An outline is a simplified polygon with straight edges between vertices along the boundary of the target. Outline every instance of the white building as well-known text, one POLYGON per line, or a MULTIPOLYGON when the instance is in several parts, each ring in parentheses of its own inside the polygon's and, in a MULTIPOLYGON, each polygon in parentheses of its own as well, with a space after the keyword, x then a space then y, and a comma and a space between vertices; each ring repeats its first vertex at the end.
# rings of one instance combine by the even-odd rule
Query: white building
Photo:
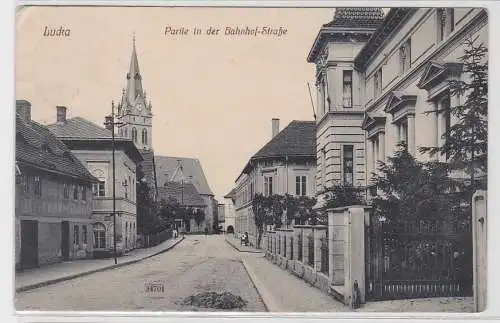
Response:
POLYGON ((316 64, 318 118, 317 123, 317 184, 319 196, 325 187, 345 183, 360 187, 369 186, 372 172, 376 169, 376 161, 386 161, 394 152, 399 142, 405 141, 409 151, 421 160, 431 158, 418 152, 419 146, 439 146, 443 140, 440 136, 455 122, 445 113, 424 113, 448 105, 456 105, 464 99, 449 94, 448 80, 463 77, 462 67, 458 58, 464 54, 464 39, 470 38, 488 45, 487 13, 485 9, 457 8, 391 8, 385 17, 381 8, 338 8, 332 21, 321 28, 308 55, 308 62, 316 64))

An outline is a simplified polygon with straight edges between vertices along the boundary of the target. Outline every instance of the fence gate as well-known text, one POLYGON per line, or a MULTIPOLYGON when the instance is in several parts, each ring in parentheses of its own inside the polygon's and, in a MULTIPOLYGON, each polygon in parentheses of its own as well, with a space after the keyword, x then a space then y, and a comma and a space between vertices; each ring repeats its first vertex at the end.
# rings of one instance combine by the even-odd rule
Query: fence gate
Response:
POLYGON ((399 219, 395 221, 389 221, 383 217, 377 217, 371 214, 369 224, 366 228, 365 250, 366 294, 368 300, 382 300, 429 297, 472 296, 472 235, 470 215, 462 216, 460 220, 453 221, 441 219, 399 219))

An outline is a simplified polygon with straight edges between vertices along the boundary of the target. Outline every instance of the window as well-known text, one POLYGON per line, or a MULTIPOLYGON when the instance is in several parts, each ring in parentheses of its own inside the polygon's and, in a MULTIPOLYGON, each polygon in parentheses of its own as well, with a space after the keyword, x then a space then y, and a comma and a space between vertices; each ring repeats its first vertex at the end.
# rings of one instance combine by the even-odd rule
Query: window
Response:
POLYGON ((438 10, 437 8, 438 30, 438 41, 441 41, 454 30, 454 23, 455 25, 454 16, 454 9, 452 8, 439 8, 438 10))
POLYGON ((85 201, 87 200, 87 187, 84 185, 82 188, 82 200, 85 201))
POLYGON ((31 177, 27 175, 22 175, 22 190, 24 193, 28 193, 30 190, 31 177))
POLYGON ((326 185, 326 153, 324 149, 324 147, 321 151, 321 182, 323 187, 327 186, 326 185))
POLYGON ((79 227, 80 226, 76 225, 74 227, 74 245, 78 245, 80 240, 79 239, 79 227))
POLYGON ((353 145, 344 145, 343 148, 343 168, 344 184, 347 185, 353 185, 354 183, 353 162, 353 145))
POLYGON ((398 132, 398 141, 401 142, 408 144, 408 122, 406 118, 397 124, 398 132))
POLYGON ((132 141, 135 143, 137 143, 137 131, 135 127, 133 128, 132 129, 132 141))
POLYGON ((126 127, 124 130, 124 137, 127 138, 128 136, 128 130, 126 127))
POLYGON ((377 162, 379 158, 379 142, 378 135, 371 140, 372 148, 372 170, 376 170, 378 166, 377 162))
POLYGON ((83 226, 82 227, 82 236, 83 244, 87 244, 87 226, 85 225, 83 226))
POLYGON ((76 184, 73 189, 73 198, 74 200, 78 200, 78 187, 76 184))
MULTIPOLYGON (((451 120, 450 107, 451 109, 450 103, 450 99, 449 95, 446 95, 441 101, 441 107, 442 113, 441 111, 444 121, 444 129, 442 129, 442 133, 438 135, 443 136, 444 136, 444 143, 449 142, 450 134, 449 132, 451 127, 451 120)), ((446 159, 449 159, 450 155, 448 151, 446 153, 446 159)))
POLYGON ((105 236, 106 232, 105 227, 102 223, 97 223, 93 225, 94 241, 94 248, 97 249, 102 249, 106 248, 106 241, 105 236))
POLYGON ((307 194, 306 187, 307 187, 306 182, 306 176, 296 176, 296 195, 299 196, 304 196, 307 194))
POLYGON ((264 176, 264 195, 267 196, 272 196, 273 194, 273 177, 269 176, 264 176))
POLYGON ((344 70, 343 73, 343 107, 346 108, 351 108, 352 106, 352 71, 350 70, 344 70))
POLYGON ((41 178, 39 176, 35 176, 34 179, 34 194, 38 196, 41 196, 42 194, 41 190, 42 190, 41 178))
POLYGON ((410 38, 400 47, 399 51, 400 57, 400 73, 402 74, 409 70, 411 65, 411 40, 410 38))
POLYGON ((147 130, 144 128, 142 131, 142 142, 143 144, 147 144, 148 141, 147 136, 147 130))
POLYGON ((255 193, 254 188, 254 184, 253 180, 250 184, 250 199, 253 199, 254 193, 255 193))
POLYGON ((69 199, 69 188, 68 184, 64 183, 64 187, 63 198, 65 199, 69 199))
POLYGON ((128 189, 129 191, 128 185, 129 187, 127 180, 128 179, 125 179, 123 184, 124 190, 124 196, 126 200, 128 197, 128 189))
POLYGON ((93 196, 97 196, 101 197, 105 196, 105 182, 103 181, 99 181, 98 183, 94 183, 92 187, 92 192, 93 196))
POLYGON ((382 91, 382 68, 380 68, 375 72, 374 79, 374 94, 375 96, 379 95, 382 91))

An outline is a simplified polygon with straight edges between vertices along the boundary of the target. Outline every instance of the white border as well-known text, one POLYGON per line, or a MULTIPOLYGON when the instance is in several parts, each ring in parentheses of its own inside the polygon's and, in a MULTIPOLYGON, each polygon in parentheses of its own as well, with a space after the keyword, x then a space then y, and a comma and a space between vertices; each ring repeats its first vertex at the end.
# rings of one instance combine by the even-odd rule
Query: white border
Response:
MULTIPOLYGON (((500 228, 499 217, 493 209, 493 202, 488 205, 489 220, 488 249, 489 268, 488 273, 488 303, 486 312, 461 314, 443 313, 357 313, 352 312, 332 313, 277 314, 263 313, 226 313, 142 312, 138 313, 128 312, 22 312, 18 312, 18 320, 24 322, 177 322, 189 319, 207 322, 219 322, 222 317, 243 322, 290 320, 297 322, 309 322, 321 320, 362 321, 381 319, 385 322, 399 322, 403 319, 411 319, 416 322, 431 320, 442 320, 454 322, 476 320, 478 319, 500 321, 500 290, 499 277, 500 269, 496 247, 500 245, 500 236, 497 232, 500 228)), ((490 85, 489 111, 490 129, 490 144, 489 200, 494 202, 498 192, 499 172, 495 166, 500 164, 499 155, 496 151, 500 128, 500 86, 494 86, 500 83, 500 52, 499 48, 500 34, 500 3, 493 1, 415 1, 411 2, 397 1, 229 1, 225 0, 213 1, 136 1, 130 0, 108 1, 69 1, 26 1, 17 1, 17 5, 94 5, 105 6, 109 5, 132 6, 191 6, 276 7, 324 7, 363 6, 391 7, 398 6, 426 7, 439 6, 472 7, 487 7, 489 12, 489 43, 490 85)), ((0 159, 1 169, 5 169, 4 184, 0 188, 1 196, 4 202, 2 216, 4 234, 0 235, 0 249, 3 255, 2 272, 6 276, 0 289, 2 309, 2 322, 12 322, 16 318, 13 305, 14 277, 14 264, 4 260, 13 258, 14 198, 13 194, 14 182, 14 108, 14 15, 16 2, 11 1, 0 1, 0 36, 2 46, 0 64, 0 97, 3 103, 4 123, 0 129, 0 135, 3 140, 3 147, 7 156, 0 159)))

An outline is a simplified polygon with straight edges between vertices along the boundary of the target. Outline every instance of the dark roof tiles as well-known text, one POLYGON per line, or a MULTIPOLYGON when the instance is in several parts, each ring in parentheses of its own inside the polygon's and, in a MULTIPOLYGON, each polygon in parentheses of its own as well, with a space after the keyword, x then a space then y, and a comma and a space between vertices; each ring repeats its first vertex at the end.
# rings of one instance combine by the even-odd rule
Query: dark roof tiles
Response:
POLYGON ((159 200, 163 200, 167 201, 170 199, 174 199, 180 204, 185 206, 198 207, 203 207, 206 205, 203 199, 192 183, 184 183, 184 184, 176 182, 167 182, 162 186, 158 188, 158 196, 159 200))
POLYGON ((18 115, 16 118, 16 161, 33 167, 87 181, 97 181, 76 157, 70 151, 48 128, 33 121, 24 121, 18 115))
POLYGON ((322 25, 325 27, 352 27, 371 28, 375 28, 382 22, 384 18, 384 14, 381 8, 367 7, 358 7, 354 8, 339 8, 335 10, 335 14, 333 20, 329 23, 322 25))

